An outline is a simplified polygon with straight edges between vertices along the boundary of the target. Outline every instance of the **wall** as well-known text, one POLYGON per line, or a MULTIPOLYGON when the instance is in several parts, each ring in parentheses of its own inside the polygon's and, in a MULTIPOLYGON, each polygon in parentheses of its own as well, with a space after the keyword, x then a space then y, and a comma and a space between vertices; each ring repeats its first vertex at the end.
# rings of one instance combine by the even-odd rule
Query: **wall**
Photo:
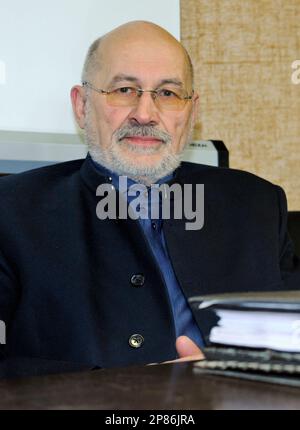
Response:
POLYGON ((291 76, 293 71, 291 65, 293 61, 300 58, 300 0, 181 0, 181 39, 193 58, 195 68, 196 86, 200 93, 201 107, 195 137, 203 139, 222 139, 230 150, 231 167, 248 170, 283 186, 287 193, 290 210, 300 210, 300 86, 292 83, 291 76))

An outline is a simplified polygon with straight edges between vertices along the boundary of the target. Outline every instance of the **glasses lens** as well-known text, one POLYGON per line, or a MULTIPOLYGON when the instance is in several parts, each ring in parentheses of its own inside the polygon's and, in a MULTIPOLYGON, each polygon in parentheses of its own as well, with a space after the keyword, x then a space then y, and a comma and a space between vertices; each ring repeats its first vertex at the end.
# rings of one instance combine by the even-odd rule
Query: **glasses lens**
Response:
POLYGON ((130 106, 136 104, 138 99, 138 94, 136 89, 132 87, 121 87, 110 91, 107 95, 107 103, 113 106, 130 106))
POLYGON ((179 110, 183 109, 186 103, 186 101, 184 98, 173 92, 172 92, 164 90, 163 91, 159 91, 157 95, 157 102, 161 108, 161 109, 170 110, 179 110))
POLYGON ((163 88, 158 90, 157 91, 157 101, 161 109, 170 110, 181 110, 183 109, 185 105, 187 100, 185 99, 186 95, 183 91, 181 91, 178 89, 163 88))

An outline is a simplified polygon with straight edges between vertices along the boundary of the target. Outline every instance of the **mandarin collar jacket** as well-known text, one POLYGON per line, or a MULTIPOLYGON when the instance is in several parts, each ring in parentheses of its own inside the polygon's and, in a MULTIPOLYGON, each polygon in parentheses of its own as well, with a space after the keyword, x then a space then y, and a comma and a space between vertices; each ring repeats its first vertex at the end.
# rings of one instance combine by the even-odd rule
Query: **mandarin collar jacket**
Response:
MULTIPOLYGON (((1 345, 0 376, 28 375, 89 368, 124 366, 166 361, 176 357, 174 324, 168 294, 159 266, 155 261, 138 222, 130 219, 97 219, 96 208, 99 198, 96 192, 98 186, 110 180, 99 173, 88 156, 86 160, 78 160, 42 168, 0 179, 0 319, 6 323, 6 345, 1 345), (140 334, 144 340, 140 348, 132 348, 129 341, 133 334, 140 334), (140 285, 136 285, 134 275, 142 275, 140 285)), ((188 184, 204 184, 204 226, 199 230, 185 230, 186 218, 163 220, 163 228, 170 258, 178 281, 186 297, 198 295, 245 291, 262 291, 300 288, 299 265, 286 229, 287 219, 286 197, 281 188, 251 174, 237 170, 182 163, 175 173, 171 183, 188 184)), ((205 324, 199 328, 204 333, 205 324)))

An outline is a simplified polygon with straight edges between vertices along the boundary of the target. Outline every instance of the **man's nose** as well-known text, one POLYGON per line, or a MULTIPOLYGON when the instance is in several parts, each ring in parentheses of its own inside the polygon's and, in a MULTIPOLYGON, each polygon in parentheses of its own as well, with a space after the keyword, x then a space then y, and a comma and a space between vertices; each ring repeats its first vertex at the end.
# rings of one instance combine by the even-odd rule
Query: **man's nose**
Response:
POLYGON ((135 120, 140 124, 150 124, 155 125, 159 123, 158 109, 155 103, 152 93, 148 92, 145 92, 137 98, 137 103, 132 109, 129 116, 131 120, 135 120))

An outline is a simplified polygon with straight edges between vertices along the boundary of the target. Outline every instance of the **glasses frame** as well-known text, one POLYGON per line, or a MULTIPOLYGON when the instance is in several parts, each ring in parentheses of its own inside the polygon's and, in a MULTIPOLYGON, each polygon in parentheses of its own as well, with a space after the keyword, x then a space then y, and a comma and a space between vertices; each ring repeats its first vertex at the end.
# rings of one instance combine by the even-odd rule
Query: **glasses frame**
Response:
MULTIPOLYGON (((108 95, 114 92, 116 90, 105 90, 95 87, 94 85, 87 81, 83 81, 82 84, 83 87, 87 87, 101 94, 108 95)), ((158 90, 146 90, 134 87, 135 90, 137 91, 138 97, 141 97, 143 93, 148 92, 152 94, 152 97, 154 101, 156 99, 158 94, 158 90)), ((192 90, 192 94, 190 96, 180 97, 176 95, 180 100, 192 100, 194 94, 194 90, 192 90)))

